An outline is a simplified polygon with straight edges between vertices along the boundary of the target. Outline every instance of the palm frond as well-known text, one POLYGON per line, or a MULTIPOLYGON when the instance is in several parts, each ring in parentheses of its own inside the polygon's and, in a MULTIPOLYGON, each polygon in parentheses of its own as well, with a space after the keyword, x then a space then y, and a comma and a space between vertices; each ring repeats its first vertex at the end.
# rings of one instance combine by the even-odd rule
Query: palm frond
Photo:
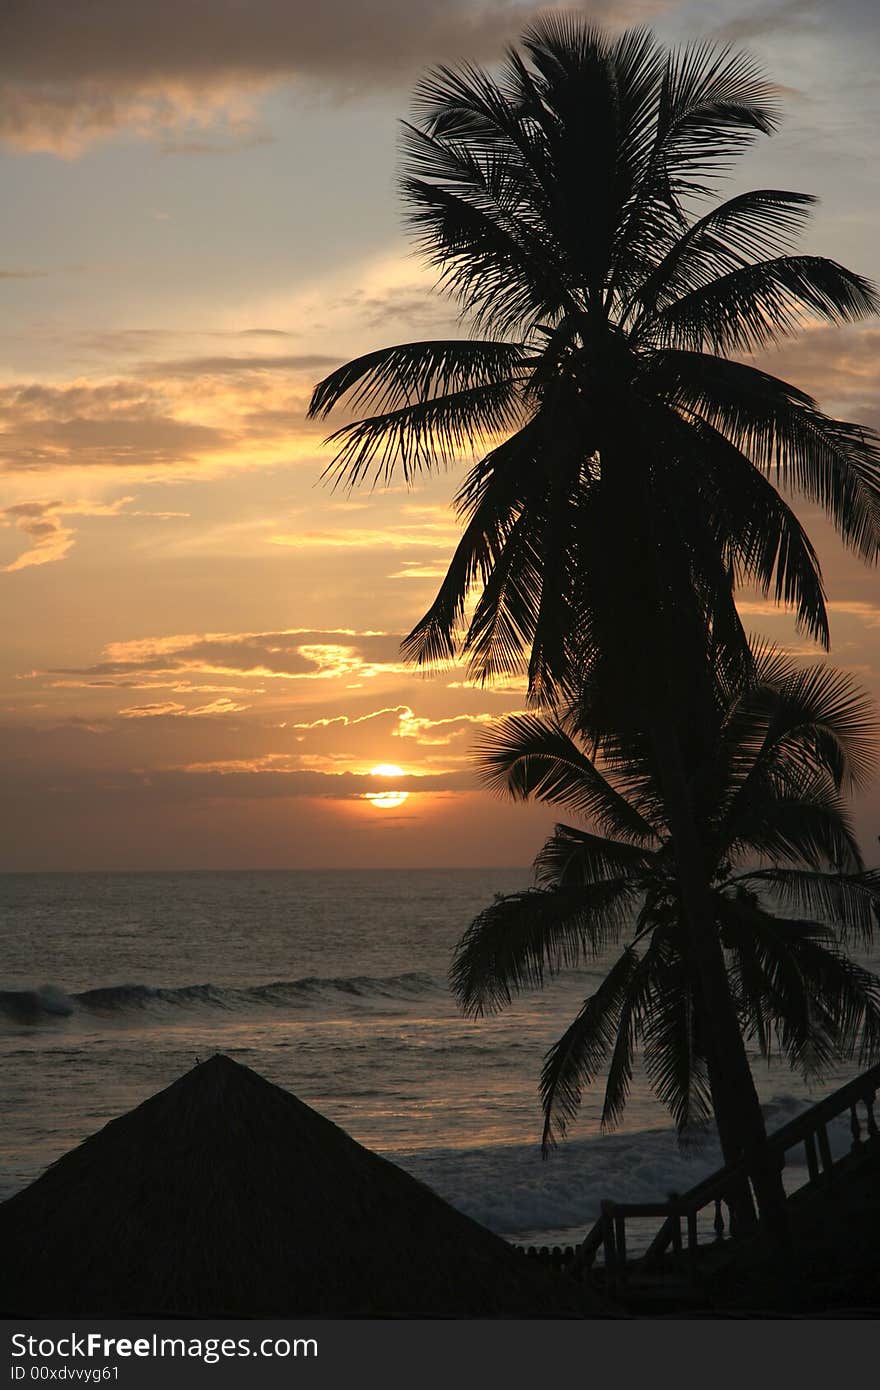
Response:
POLYGON ((754 582, 765 594, 772 591, 777 601, 795 609, 799 626, 826 646, 830 638, 822 577, 817 555, 800 521, 782 497, 740 449, 705 420, 692 413, 683 424, 683 432, 674 434, 678 466, 699 470, 699 488, 704 509, 702 528, 707 544, 726 558, 737 582, 754 582))
POLYGON ((838 872, 860 872, 863 867, 860 852, 845 805, 829 777, 811 775, 803 779, 799 788, 790 786, 781 792, 769 783, 751 782, 746 793, 738 797, 724 819, 722 834, 722 851, 736 859, 755 856, 784 864, 804 865, 817 870, 830 866, 838 872))
POLYGON ((762 911, 744 894, 734 900, 718 897, 716 903, 725 943, 739 958, 750 957, 751 979, 766 994, 766 1006, 779 1047, 792 1065, 810 1079, 818 1079, 828 1067, 835 1054, 835 1039, 823 1003, 811 995, 803 972, 798 948, 811 937, 815 944, 828 939, 824 929, 813 922, 778 918, 762 911))
POLYGON ((350 409, 386 412, 422 400, 519 379, 526 368, 526 350, 522 344, 487 340, 463 339, 442 341, 423 341, 396 345, 374 351, 353 359, 331 373, 314 388, 308 412, 309 418, 324 418, 346 398, 350 409))
POLYGON ((688 1057, 692 1060, 693 1040, 691 1026, 686 1025, 687 1037, 677 1036, 675 1042, 667 1027, 671 1010, 664 1011, 662 996, 664 990, 677 997, 676 1004, 682 1005, 681 990, 669 989, 668 977, 675 957, 663 927, 654 931, 647 949, 631 975, 618 1020, 616 1039, 609 1063, 601 1119, 601 1129, 606 1132, 616 1127, 622 1118, 629 1095, 637 1045, 644 1038, 646 1068, 658 1094, 671 1111, 680 1129, 685 1127, 688 1117, 694 1118, 693 1070, 680 1055, 672 1058, 683 1041, 688 1057), (679 1084, 670 1084, 673 1071, 679 1084))
POLYGON ((649 1082, 656 1096, 671 1114, 681 1141, 685 1143, 701 1139, 712 1112, 707 1063, 699 1025, 699 1004, 696 986, 684 960, 679 956, 668 953, 664 957, 652 961, 652 975, 644 1031, 645 1066, 649 1082))
POLYGON ((370 473, 374 480, 389 482, 398 466, 405 481, 410 482, 416 473, 448 467, 481 442, 522 422, 522 403, 512 382, 499 382, 470 388, 445 395, 426 399, 342 426, 324 441, 336 448, 335 456, 325 471, 352 489, 370 473))
POLYGON ((753 961, 762 974, 779 1046, 790 1062, 808 1076, 821 1077, 835 1057, 858 1057, 863 1066, 880 1055, 880 978, 841 953, 827 929, 815 922, 776 917, 758 908, 748 896, 738 895, 735 900, 718 901, 726 938, 740 952, 752 953, 753 961))
POLYGON ((520 60, 516 93, 506 92, 489 74, 474 64, 463 63, 455 67, 440 65, 421 78, 416 87, 413 99, 413 109, 417 120, 426 133, 441 139, 468 143, 473 149, 491 154, 501 150, 510 162, 517 160, 522 173, 531 177, 536 198, 549 198, 548 171, 542 130, 534 115, 541 101, 531 76, 523 85, 524 66, 520 60))
POLYGON ((732 876, 731 883, 764 895, 801 915, 825 924, 841 942, 857 941, 863 947, 871 947, 880 922, 880 870, 867 870, 859 874, 840 874, 793 868, 775 867, 749 870, 732 876))
POLYGON ((697 220, 680 236, 644 279, 625 315, 637 309, 634 331, 638 331, 640 319, 689 292, 701 288, 716 278, 755 260, 767 260, 792 250, 795 232, 799 231, 816 199, 810 195, 771 189, 758 189, 741 193, 719 205, 697 220))
POLYGON ((528 714, 509 716, 487 730, 476 743, 476 766, 480 779, 489 789, 506 794, 518 800, 535 799, 563 806, 598 825, 604 832, 635 844, 650 844, 656 837, 655 827, 641 815, 602 773, 561 724, 549 717, 528 714))
POLYGON ((534 865, 536 883, 545 888, 584 886, 610 878, 629 877, 636 883, 651 868, 653 855, 638 843, 592 834, 579 828, 558 823, 536 858, 534 865))
POLYGON ((665 349, 653 355, 645 380, 655 389, 665 392, 686 418, 694 416, 716 431, 767 473, 774 469, 779 479, 826 509, 845 542, 867 559, 875 560, 880 550, 880 444, 870 430, 825 416, 806 393, 749 365, 698 352, 665 349))
POLYGON ((726 736, 730 752, 731 787, 748 796, 750 782, 779 788, 789 782, 796 792, 804 773, 831 778, 836 789, 857 789, 868 784, 876 764, 880 734, 875 705, 850 675, 822 662, 804 667, 779 652, 765 651, 758 660, 756 680, 738 699, 728 718, 726 736))
POLYGON ((506 1007, 515 993, 542 986, 546 979, 589 958, 593 958, 610 945, 633 917, 638 890, 627 878, 609 879, 584 887, 549 890, 533 889, 497 898, 475 918, 458 943, 450 970, 450 986, 463 1011, 474 1017, 506 1007))
POLYGON ((490 683, 497 678, 524 673, 528 665, 528 654, 535 637, 543 584, 543 537, 533 514, 525 510, 517 516, 503 540, 490 571, 485 576, 463 643, 463 650, 468 656, 468 676, 481 684, 490 683))
POLYGON ((578 307, 552 258, 552 243, 546 240, 543 246, 519 223, 475 205, 437 183, 410 175, 402 178, 399 187, 406 210, 406 222, 425 261, 439 271, 439 284, 456 299, 474 324, 500 337, 527 334, 539 323, 578 307))
POLYGON ((872 778, 880 749, 880 727, 875 703, 859 686, 851 675, 823 662, 804 667, 793 667, 787 680, 777 682, 773 716, 765 746, 765 761, 769 762, 771 749, 777 763, 795 754, 815 771, 828 771, 838 788, 845 784, 854 789, 866 786, 872 778))
POLYGON ((699 181, 716 175, 759 134, 768 134, 774 129, 778 113, 773 86, 749 54, 699 41, 682 47, 669 56, 660 97, 653 164, 662 164, 677 184, 687 190, 701 188, 699 181))
POLYGON ((568 1124, 578 1111, 584 1087, 591 1084, 601 1069, 616 1038, 621 1014, 632 978, 640 959, 638 952, 628 949, 615 962, 596 991, 585 1003, 572 1023, 546 1055, 541 1073, 540 1090, 545 1119, 542 1137, 542 1150, 545 1154, 565 1132, 568 1124))
POLYGON ((720 353, 757 350, 817 318, 837 325, 857 321, 877 313, 880 305, 874 285, 863 277, 824 257, 800 255, 785 256, 743 266, 687 293, 658 311, 643 327, 639 336, 660 346, 720 353))
POLYGON ((540 480, 534 467, 543 422, 539 415, 483 458, 469 472, 456 498, 456 508, 465 521, 465 530, 450 562, 447 573, 431 607, 402 643, 401 649, 406 659, 418 665, 451 658, 465 634, 459 631, 463 621, 468 593, 477 580, 487 581, 500 557, 516 521, 531 500, 540 480))

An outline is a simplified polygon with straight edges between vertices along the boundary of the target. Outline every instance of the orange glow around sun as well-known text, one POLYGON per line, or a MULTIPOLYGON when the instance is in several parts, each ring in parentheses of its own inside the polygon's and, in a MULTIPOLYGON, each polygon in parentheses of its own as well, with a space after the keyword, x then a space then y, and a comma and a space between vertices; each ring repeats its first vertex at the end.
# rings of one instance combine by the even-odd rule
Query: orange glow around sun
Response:
MULTIPOLYGON (((368 792, 363 795, 372 805, 380 809, 394 809, 402 805, 407 801, 409 796, 408 792, 391 788, 377 792, 368 792)), ((392 779, 398 778, 406 775, 402 768, 394 764, 386 763, 381 763, 371 769, 371 776, 392 779)))

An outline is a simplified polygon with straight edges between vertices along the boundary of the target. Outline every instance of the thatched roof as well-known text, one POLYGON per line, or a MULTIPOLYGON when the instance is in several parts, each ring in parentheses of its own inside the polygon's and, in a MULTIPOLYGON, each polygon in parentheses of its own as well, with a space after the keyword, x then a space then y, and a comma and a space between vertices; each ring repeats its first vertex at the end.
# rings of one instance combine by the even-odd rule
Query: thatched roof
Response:
POLYGON ((94 1135, 52 1165, 38 1180, 0 1206, 0 1309, 4 1314, 85 1315, 549 1316, 584 1311, 605 1314, 602 1303, 557 1274, 543 1271, 388 1161, 372 1153, 297 1098, 223 1055, 217 1055, 94 1135))

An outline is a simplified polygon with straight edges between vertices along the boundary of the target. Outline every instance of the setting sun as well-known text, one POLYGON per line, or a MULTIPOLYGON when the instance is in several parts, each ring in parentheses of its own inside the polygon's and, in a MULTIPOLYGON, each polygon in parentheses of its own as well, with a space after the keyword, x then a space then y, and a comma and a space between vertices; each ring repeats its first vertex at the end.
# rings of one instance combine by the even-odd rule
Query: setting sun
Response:
MULTIPOLYGON (((378 792, 369 792, 364 794, 364 798, 380 809, 394 809, 405 803, 409 796, 408 792, 391 788, 378 792)), ((371 769, 371 776, 386 778, 398 778, 406 775, 398 765, 387 763, 377 765, 371 769)))

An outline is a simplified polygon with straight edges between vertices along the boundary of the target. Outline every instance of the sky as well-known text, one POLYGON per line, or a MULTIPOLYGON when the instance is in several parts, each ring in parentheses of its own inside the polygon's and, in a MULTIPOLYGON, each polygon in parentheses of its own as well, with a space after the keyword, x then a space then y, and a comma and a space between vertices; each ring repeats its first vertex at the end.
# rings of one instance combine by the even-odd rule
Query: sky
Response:
MULTIPOLYGON (((398 126, 419 73, 434 62, 468 59, 491 65, 536 9, 497 0, 150 0, 20 0, 0 17, 0 158, 5 210, 0 245, 0 599, 4 640, 0 657, 0 869, 46 870, 528 865, 553 819, 544 808, 501 803, 476 787, 469 752, 486 723, 524 705, 521 687, 473 688, 458 667, 424 676, 402 665, 397 646, 429 604, 457 538, 454 473, 373 492, 335 493, 322 482, 325 426, 304 419, 311 387, 335 365, 372 347, 459 332, 454 312, 406 242, 395 185, 398 126)), ((670 44, 701 37, 749 48, 780 88, 783 127, 743 159, 728 187, 784 187, 821 197, 803 245, 880 281, 880 198, 876 177, 878 22, 871 1, 608 0, 580 8, 613 30, 643 22, 670 44)), ((815 324, 765 358, 768 367, 815 395, 828 412, 879 427, 878 322, 837 330, 815 324)), ((832 621, 832 656, 880 698, 879 577, 841 549, 820 517, 801 509, 823 561, 832 621)), ((747 624, 807 657, 813 654, 786 616, 745 595, 747 624)), ((880 790, 860 796, 855 817, 870 857, 880 826, 880 790)))

